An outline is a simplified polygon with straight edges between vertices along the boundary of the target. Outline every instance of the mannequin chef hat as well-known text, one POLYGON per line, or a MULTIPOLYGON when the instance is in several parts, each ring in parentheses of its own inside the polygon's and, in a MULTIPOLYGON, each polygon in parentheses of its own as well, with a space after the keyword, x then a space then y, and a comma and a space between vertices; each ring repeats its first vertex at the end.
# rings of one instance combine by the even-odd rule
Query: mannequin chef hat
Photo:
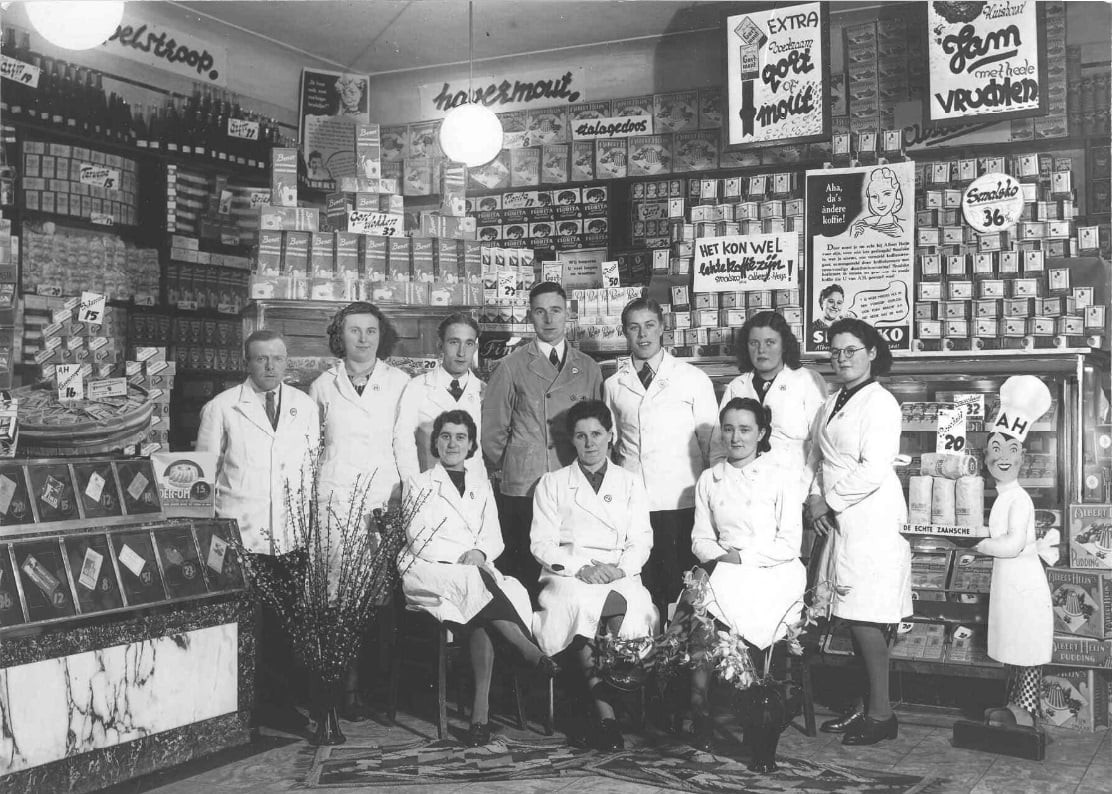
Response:
POLYGON ((997 416, 991 427, 991 432, 998 432, 1006 434, 1017 439, 1022 443, 1033 425, 1051 406, 1051 394, 1046 386, 1039 378, 1029 375, 1011 376, 1005 381, 1000 390, 1000 404, 997 416))

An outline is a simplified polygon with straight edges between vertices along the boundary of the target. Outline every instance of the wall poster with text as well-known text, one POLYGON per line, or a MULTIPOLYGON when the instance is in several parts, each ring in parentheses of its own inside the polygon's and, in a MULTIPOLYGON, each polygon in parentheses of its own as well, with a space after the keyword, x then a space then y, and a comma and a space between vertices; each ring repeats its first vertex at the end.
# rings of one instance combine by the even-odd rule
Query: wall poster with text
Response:
POLYGON ((309 178, 315 181, 335 180, 345 176, 356 176, 355 131, 356 124, 369 122, 369 76, 312 69, 303 69, 300 96, 300 125, 303 154, 311 173, 309 178))
POLYGON ((1034 0, 1002 0, 998 2, 929 2, 928 11, 929 121, 968 124, 973 117, 1012 118, 1046 114, 1048 108, 1047 65, 1041 54, 1046 48, 1042 13, 1034 0))
POLYGON ((727 96, 726 147, 818 141, 830 137, 828 18, 825 3, 814 2, 777 8, 733 14, 725 17, 724 25, 726 73, 725 82, 727 96))
POLYGON ((812 352, 829 350, 828 328, 841 317, 852 317, 869 322, 886 338, 892 350, 911 350, 913 268, 915 236, 914 163, 905 162, 865 167, 814 170, 806 172, 806 235, 809 269, 804 278, 805 351, 812 352))

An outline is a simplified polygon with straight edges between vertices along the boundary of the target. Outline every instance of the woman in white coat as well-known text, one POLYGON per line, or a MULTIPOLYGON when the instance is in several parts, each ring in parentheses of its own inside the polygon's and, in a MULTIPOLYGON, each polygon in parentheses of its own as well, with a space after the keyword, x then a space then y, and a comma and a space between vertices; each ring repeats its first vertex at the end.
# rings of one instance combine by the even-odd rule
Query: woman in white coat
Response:
POLYGON ((345 518, 354 499, 358 508, 361 502, 364 520, 376 509, 400 500, 401 485, 392 445, 395 420, 402 392, 410 379, 406 373, 385 363, 397 338, 394 329, 380 309, 370 303, 354 302, 338 312, 328 327, 329 349, 343 360, 321 375, 310 386, 310 396, 318 403, 324 428, 324 451, 319 480, 322 510, 331 498, 332 509, 345 518))
POLYGON ((595 669, 590 643, 598 634, 609 633, 622 638, 650 637, 656 629, 657 613, 648 590, 641 584, 641 571, 651 551, 652 537, 646 493, 639 478, 607 460, 613 438, 613 422, 610 412, 602 401, 588 400, 573 404, 565 420, 578 458, 573 464, 542 476, 535 491, 530 551, 542 567, 540 602, 541 611, 534 617, 534 630, 542 650, 550 656, 571 648, 584 675, 598 717, 588 741, 595 749, 614 750, 625 744, 603 684, 595 669))
POLYGON ((869 323, 846 317, 830 327, 831 361, 841 389, 827 400, 816 418, 809 467, 813 477, 806 507, 817 534, 828 536, 829 565, 823 574, 834 588, 833 615, 848 622, 856 654, 864 665, 868 686, 867 699, 845 716, 823 723, 823 731, 844 733, 843 745, 870 745, 898 735, 898 725, 888 697, 890 627, 912 612, 910 577, 910 547, 899 531, 907 516, 906 503, 893 464, 898 454, 903 419, 896 399, 873 378, 889 371, 892 357, 883 338, 869 323))
MULTIPOLYGON (((768 452, 772 421, 769 409, 752 398, 734 398, 725 405, 720 416, 720 427, 727 446, 727 458, 702 474, 696 487, 695 523, 692 535, 692 551, 709 577, 708 586, 711 597, 706 609, 717 621, 743 637, 748 644, 762 651, 786 635, 787 625, 800 613, 807 574, 798 557, 802 523, 798 477, 788 476, 782 462, 768 452)), ((707 691, 710 670, 705 661, 706 649, 715 639, 697 627, 691 639, 695 657, 705 662, 692 668, 691 707, 695 725, 696 746, 709 749, 711 729, 707 691)), ((688 617, 693 609, 685 596, 678 605, 673 627, 688 617)))
POLYGON ((467 635, 474 678, 472 721, 467 740, 471 747, 490 743, 489 696, 494 656, 491 632, 497 633, 519 652, 524 662, 554 676, 558 668, 533 642, 529 628, 532 618, 530 599, 521 583, 498 572, 493 563, 504 549, 493 492, 487 478, 464 465, 476 452, 478 435, 475 423, 468 411, 457 409, 439 414, 431 430, 430 454, 436 462, 432 468, 407 480, 405 494, 420 506, 407 528, 408 544, 399 556, 398 565, 408 606, 430 613, 438 621, 451 623, 455 630, 467 635))

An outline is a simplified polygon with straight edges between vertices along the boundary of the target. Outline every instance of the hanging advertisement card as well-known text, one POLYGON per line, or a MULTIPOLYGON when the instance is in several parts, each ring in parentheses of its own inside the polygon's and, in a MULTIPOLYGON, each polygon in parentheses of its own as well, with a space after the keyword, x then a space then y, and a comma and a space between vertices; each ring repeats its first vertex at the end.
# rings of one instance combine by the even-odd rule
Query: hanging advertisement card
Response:
POLYGON ((726 60, 727 122, 725 147, 761 144, 819 141, 830 136, 829 55, 826 38, 829 26, 825 4, 815 2, 726 16, 724 26, 726 60))
POLYGON ((369 123, 369 76, 319 70, 303 69, 300 94, 300 122, 302 149, 307 162, 319 156, 321 165, 316 169, 323 176, 326 171, 333 180, 346 176, 357 176, 355 149, 356 126, 360 123, 369 123))
POLYGON ((966 125, 972 117, 1011 118, 1046 114, 1048 107, 1047 64, 1040 54, 1046 50, 1045 32, 1040 12, 1034 0, 1020 0, 1016 2, 928 3, 929 120, 933 122, 955 121, 966 125))
POLYGON ((966 189, 962 198, 962 211, 965 221, 979 234, 1002 232, 1014 226, 1020 220, 1024 207, 1024 200, 1020 183, 1009 175, 1001 173, 988 173, 974 180, 966 189))
POLYGON ((794 232, 785 234, 735 235, 696 239, 692 292, 734 292, 796 288, 799 274, 798 235, 794 232))
POLYGON ((911 304, 915 235, 914 212, 914 162, 905 162, 879 166, 808 171, 806 175, 807 242, 810 271, 804 280, 806 337, 806 352, 828 351, 827 329, 842 316, 864 320, 877 328, 894 351, 911 349, 911 304))

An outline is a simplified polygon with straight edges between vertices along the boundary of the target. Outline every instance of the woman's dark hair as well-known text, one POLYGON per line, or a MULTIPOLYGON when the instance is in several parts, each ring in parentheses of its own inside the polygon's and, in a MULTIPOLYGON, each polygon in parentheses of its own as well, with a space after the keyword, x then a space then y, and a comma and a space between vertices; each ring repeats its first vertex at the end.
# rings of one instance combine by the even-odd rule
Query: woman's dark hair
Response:
POLYGON ((861 341, 867 349, 876 350, 876 355, 871 365, 870 374, 874 377, 885 375, 890 371, 892 364, 892 356, 886 341, 870 323, 854 318, 843 318, 834 322, 827 332, 827 339, 832 341, 836 335, 845 333, 853 335, 861 341))
POLYGON ((844 290, 839 284, 831 284, 820 291, 819 300, 820 304, 826 300, 826 298, 836 292, 840 293, 844 296, 845 295, 844 290))
POLYGON ((771 450, 770 438, 771 434, 771 409, 753 398, 733 397, 721 410, 719 416, 719 425, 723 424, 726 413, 733 410, 740 410, 749 411, 755 418, 758 428, 762 435, 757 445, 757 456, 771 450))
POLYGON ((736 354, 738 370, 743 373, 752 371, 754 367, 748 350, 749 334, 754 328, 768 328, 778 333, 781 337, 783 363, 790 369, 795 370, 801 366, 800 345, 786 320, 780 313, 773 311, 762 311, 749 318, 743 325, 737 335, 736 354))
POLYGON ((479 326, 473 316, 465 312, 458 312, 445 317, 438 325, 437 332, 439 341, 444 343, 447 331, 450 327, 457 324, 467 325, 475 331, 476 337, 480 334, 479 326))
POLYGON ((327 329, 329 341, 329 350, 333 355, 341 358, 345 356, 346 352, 343 340, 344 321, 349 315, 370 314, 376 317, 379 327, 379 343, 376 353, 377 359, 384 360, 390 356, 397 339, 397 334, 384 313, 374 304, 367 302, 353 302, 336 313, 327 329))
POLYGON ((569 435, 574 435, 576 423, 581 420, 595 418, 608 431, 612 431, 613 423, 611 412, 604 402, 600 400, 584 400, 575 403, 568 411, 566 415, 566 429, 569 435))
POLYGON ((624 332, 627 321, 629 315, 635 311, 646 310, 653 312, 656 316, 658 321, 663 325, 663 309, 657 301, 644 297, 631 300, 623 309, 621 315, 621 324, 624 332))
POLYGON ((464 425, 469 432, 470 446, 466 458, 471 458, 477 450, 478 445, 477 436, 477 427, 475 421, 467 411, 460 409, 456 409, 440 413, 434 421, 430 439, 430 449, 433 458, 439 458, 437 447, 437 439, 446 424, 455 424, 464 425))

